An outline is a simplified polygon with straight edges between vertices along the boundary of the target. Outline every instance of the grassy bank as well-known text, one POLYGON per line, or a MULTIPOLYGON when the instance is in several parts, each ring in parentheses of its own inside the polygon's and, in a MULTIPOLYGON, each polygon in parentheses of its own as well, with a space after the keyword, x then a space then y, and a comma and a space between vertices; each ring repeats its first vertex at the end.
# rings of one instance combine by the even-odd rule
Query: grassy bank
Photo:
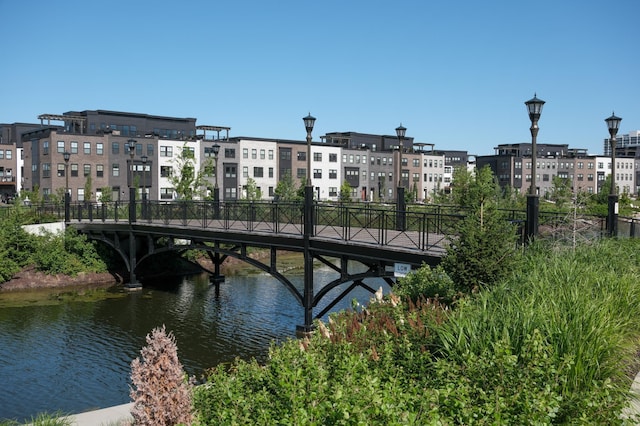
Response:
POLYGON ((626 402, 640 329, 640 298, 639 242, 603 240, 591 246, 552 252, 543 247, 529 249, 513 274, 490 288, 458 302, 454 309, 446 309, 436 302, 404 303, 394 296, 360 311, 340 314, 308 340, 294 341, 272 348, 267 365, 240 361, 231 366, 220 366, 212 371, 207 384, 195 390, 195 404, 200 424, 599 424, 621 424, 620 413, 626 402))

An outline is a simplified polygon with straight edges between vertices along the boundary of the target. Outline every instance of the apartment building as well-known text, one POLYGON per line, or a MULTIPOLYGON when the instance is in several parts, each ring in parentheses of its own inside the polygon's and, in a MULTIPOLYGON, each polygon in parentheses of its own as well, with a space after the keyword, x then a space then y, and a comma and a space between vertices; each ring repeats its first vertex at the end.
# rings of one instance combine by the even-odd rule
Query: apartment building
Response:
POLYGON ((12 199, 21 190, 23 165, 22 154, 22 134, 27 131, 36 130, 42 126, 35 124, 22 123, 4 124, 0 123, 0 202, 7 202, 12 199))

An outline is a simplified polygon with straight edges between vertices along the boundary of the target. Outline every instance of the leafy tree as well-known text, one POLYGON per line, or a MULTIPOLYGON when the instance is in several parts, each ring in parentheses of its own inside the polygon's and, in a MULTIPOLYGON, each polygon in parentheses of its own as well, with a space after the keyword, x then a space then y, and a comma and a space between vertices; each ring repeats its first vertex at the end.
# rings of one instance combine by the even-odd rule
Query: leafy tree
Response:
POLYGON ((247 182, 245 187, 246 193, 245 199, 247 200, 254 201, 259 200, 262 198, 262 194, 260 188, 257 187, 256 181, 252 178, 247 178, 247 182))
POLYGON ((173 168, 174 172, 170 175, 168 179, 175 191, 178 199, 185 200, 192 200, 196 198, 202 198, 204 190, 204 183, 203 172, 201 169, 196 172, 195 156, 194 152, 185 143, 173 162, 173 168))
POLYGON ((111 187, 107 186, 100 188, 100 190, 101 194, 98 201, 105 203, 108 203, 114 200, 112 198, 112 191, 111 187))
POLYGON ((342 202, 350 202, 351 200, 351 192, 352 188, 346 180, 344 180, 340 188, 339 197, 339 201, 342 202))
MULTIPOLYGON (((289 171, 287 171, 278 182, 274 192, 278 200, 283 201, 292 201, 301 199, 298 193, 298 189, 295 184, 289 171)), ((304 190, 304 187, 301 188, 304 190)))
POLYGON ((554 176, 552 182, 552 188, 550 198, 550 200, 555 202, 557 209, 562 210, 569 202, 570 204, 573 194, 573 192, 570 185, 570 181, 567 179, 561 178, 557 176, 554 176))
POLYGON ((84 187, 85 199, 85 201, 89 201, 88 202, 92 201, 93 195, 92 183, 92 179, 90 175, 86 177, 86 179, 84 187))

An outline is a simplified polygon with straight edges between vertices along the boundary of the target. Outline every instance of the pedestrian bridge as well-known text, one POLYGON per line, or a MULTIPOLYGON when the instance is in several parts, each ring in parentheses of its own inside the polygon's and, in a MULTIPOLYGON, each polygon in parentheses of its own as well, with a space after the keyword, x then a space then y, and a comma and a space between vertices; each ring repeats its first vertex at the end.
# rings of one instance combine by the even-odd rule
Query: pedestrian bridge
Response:
POLYGON ((147 200, 122 203, 68 203, 65 207, 65 222, 90 238, 108 244, 121 256, 129 271, 129 287, 140 287, 136 274, 137 266, 150 256, 170 250, 180 251, 195 249, 206 251, 213 262, 212 281, 216 286, 223 281, 219 266, 229 257, 238 258, 270 274, 287 287, 305 310, 305 329, 311 328, 313 319, 324 315, 353 289, 360 286, 373 293, 374 289, 364 282, 369 278, 381 278, 392 285, 398 275, 423 264, 436 265, 445 253, 447 241, 455 232, 464 215, 442 206, 421 206, 410 211, 397 212, 394 205, 366 204, 334 204, 314 202, 311 207, 299 202, 238 202, 190 201, 166 202, 147 200), (304 292, 300 292, 277 266, 277 255, 285 251, 302 253, 305 260, 304 292), (313 282, 313 261, 318 261, 334 269, 339 275, 338 279, 320 286, 313 282), (345 283, 351 283, 336 299, 329 302, 326 308, 319 312, 312 311, 329 291, 345 283), (247 255, 253 247, 270 250, 269 261, 261 262, 247 255), (365 265, 365 272, 351 272, 354 268, 355 264, 365 265))

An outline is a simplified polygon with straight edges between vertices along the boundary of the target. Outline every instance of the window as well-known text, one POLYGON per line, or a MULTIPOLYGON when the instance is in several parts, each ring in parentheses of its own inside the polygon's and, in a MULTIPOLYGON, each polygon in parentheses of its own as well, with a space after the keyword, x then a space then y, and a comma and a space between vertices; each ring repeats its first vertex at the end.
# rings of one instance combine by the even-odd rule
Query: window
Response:
POLYGON ((329 179, 337 179, 337 170, 333 169, 330 169, 329 172, 329 179))
POLYGON ((254 177, 263 177, 263 167, 254 167, 253 172, 254 177))
POLYGON ((4 150, 1 150, 0 148, 0 159, 4 159, 4 150))
POLYGON ((84 142, 83 145, 83 151, 85 155, 90 155, 91 153, 91 146, 90 142, 84 142))
POLYGON ((257 159, 257 149, 252 149, 251 154, 251 158, 253 159, 257 159))
POLYGON ((142 149, 143 145, 138 143, 138 144, 135 145, 135 149, 137 157, 142 155, 142 149))
POLYGON ((419 167, 419 159, 413 159, 413 166, 415 167, 419 167))
POLYGON ((165 187, 166 188, 160 188, 160 198, 164 200, 169 199, 173 199, 173 188, 169 188, 165 187))
POLYGON ((413 173, 413 182, 419 182, 419 173, 413 173))
POLYGON ((89 164, 84 164, 83 167, 83 173, 84 177, 86 177, 90 176, 91 172, 91 165, 89 164))
POLYGON ((65 151, 65 142, 63 141, 58 141, 57 144, 57 152, 60 153, 64 153, 65 151))
POLYGON ((266 150, 262 149, 260 151, 260 159, 265 159, 265 151, 266 150))
POLYGON ((227 199, 236 199, 237 197, 237 189, 234 187, 228 188, 230 187, 225 187, 225 193, 224 198, 227 199))
POLYGON ((298 151, 297 154, 297 160, 300 161, 306 161, 306 152, 304 151, 298 151))
POLYGON ((322 177, 322 170, 320 169, 314 169, 313 172, 313 177, 316 179, 321 179, 322 177))
POLYGON ((160 157, 172 157, 173 155, 173 147, 171 146, 160 146, 160 157))
POLYGON ((119 143, 117 142, 112 142, 112 154, 119 154, 119 143))
POLYGON ((320 152, 317 152, 313 153, 313 160, 317 162, 321 162, 322 160, 322 153, 320 152))
POLYGON ((112 165, 112 176, 114 177, 118 177, 120 172, 120 169, 119 164, 115 163, 113 164, 112 165))
POLYGON ((103 155, 104 150, 103 145, 103 143, 97 143, 96 146, 96 154, 99 155, 103 155))
POLYGON ((227 158, 235 158, 235 149, 233 148, 225 148, 224 153, 224 157, 227 158))
POLYGON ((71 153, 74 154, 78 154, 78 143, 77 141, 73 141, 70 143, 71 149, 71 153))
POLYGON ((43 155, 48 155, 49 153, 49 141, 43 141, 43 145, 42 149, 43 151, 43 155))
POLYGON ((242 176, 246 178, 247 176, 248 178, 248 166, 243 166, 242 176))
POLYGON ((329 196, 338 196, 337 187, 329 187, 329 196))
POLYGON ((77 200, 80 201, 84 201, 85 199, 85 195, 84 188, 78 188, 77 193, 77 200))
POLYGON ((172 167, 170 166, 161 166, 160 169, 160 176, 164 178, 168 178, 171 177, 172 173, 172 167))
POLYGON ((78 164, 71 164, 71 171, 70 175, 73 177, 78 177, 78 172, 79 168, 78 164))
POLYGON ((149 156, 153 156, 154 154, 154 144, 147 144, 147 155, 149 156))
POLYGON ((100 164, 96 164, 96 177, 100 178, 104 177, 104 165, 100 164))
POLYGON ((269 167, 268 172, 268 176, 269 178, 273 178, 274 176, 274 169, 273 167, 269 167))
POLYGON ((195 156, 195 148, 193 147, 183 147, 182 150, 182 154, 183 158, 189 158, 193 159, 195 156))
POLYGON ((43 163, 42 166, 42 176, 43 178, 47 178, 51 177, 51 167, 50 163, 43 163))
POLYGON ((296 177, 300 179, 306 177, 306 168, 297 168, 297 170, 296 177))
POLYGON ((57 168, 57 176, 60 177, 64 177, 65 175, 65 164, 61 163, 58 163, 57 168))
POLYGON ((236 166, 234 165, 225 165, 225 177, 228 178, 236 178, 236 166))
POLYGON ((337 162, 337 154, 335 153, 330 153, 329 156, 329 162, 337 162))
POLYGON ((248 148, 243 148, 243 152, 242 153, 243 157, 241 158, 245 159, 248 159, 248 148))

